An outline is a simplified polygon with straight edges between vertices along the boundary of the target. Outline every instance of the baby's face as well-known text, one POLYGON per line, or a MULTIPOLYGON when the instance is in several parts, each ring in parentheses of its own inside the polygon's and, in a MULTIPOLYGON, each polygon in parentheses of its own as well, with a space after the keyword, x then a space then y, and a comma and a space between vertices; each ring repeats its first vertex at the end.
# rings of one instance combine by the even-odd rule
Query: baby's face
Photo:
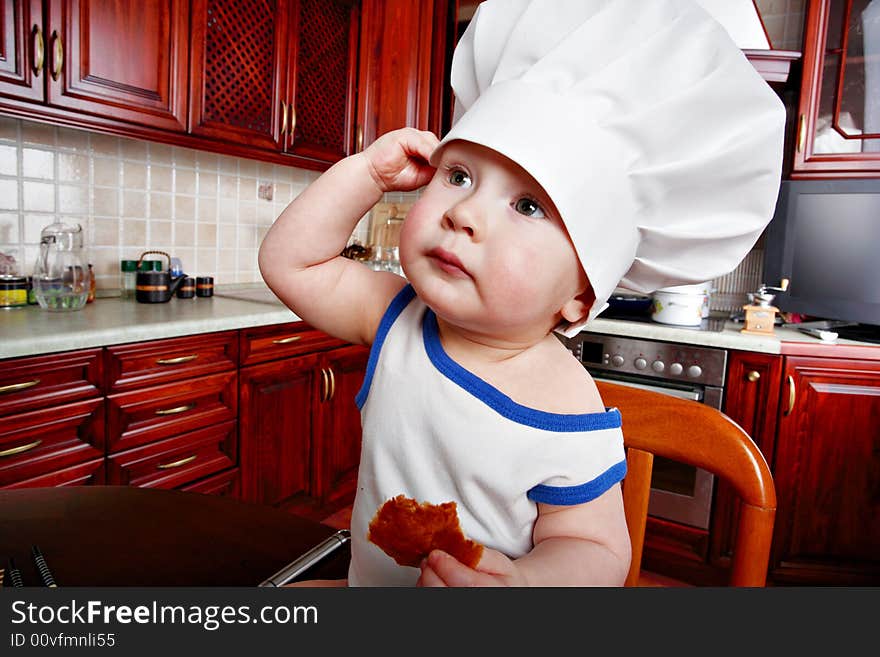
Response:
POLYGON ((469 142, 453 141, 443 147, 436 174, 408 214, 401 233, 400 254, 405 273, 422 299, 446 322, 491 335, 508 334, 512 339, 548 333, 558 323, 563 307, 587 288, 587 281, 562 221, 543 189, 527 172, 507 158, 490 149, 469 142))

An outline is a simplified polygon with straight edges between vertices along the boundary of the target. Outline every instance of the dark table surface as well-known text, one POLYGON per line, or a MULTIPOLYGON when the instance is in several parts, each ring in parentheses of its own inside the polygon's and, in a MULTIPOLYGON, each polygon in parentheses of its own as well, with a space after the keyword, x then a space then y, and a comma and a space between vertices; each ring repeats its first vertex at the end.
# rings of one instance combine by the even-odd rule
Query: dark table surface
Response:
MULTIPOLYGON (((334 528, 288 514, 275 508, 246 503, 231 498, 185 492, 117 486, 70 487, 0 490, 0 567, 6 567, 11 556, 21 571, 24 586, 42 586, 32 555, 31 546, 38 546, 59 586, 255 586, 335 532, 334 528)), ((345 546, 297 579, 346 577, 350 553, 345 546)))

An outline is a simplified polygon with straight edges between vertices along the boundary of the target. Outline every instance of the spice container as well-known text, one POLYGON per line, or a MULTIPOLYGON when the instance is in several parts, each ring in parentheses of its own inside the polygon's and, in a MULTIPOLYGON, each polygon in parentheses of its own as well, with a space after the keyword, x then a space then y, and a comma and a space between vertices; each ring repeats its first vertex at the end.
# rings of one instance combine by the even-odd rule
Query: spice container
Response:
POLYGON ((199 297, 212 297, 213 293, 214 281, 213 277, 196 277, 196 295, 199 297))
POLYGON ((191 277, 185 277, 183 281, 178 289, 176 294, 178 298, 186 299, 190 299, 194 297, 196 292, 196 285, 195 280, 191 277))
POLYGON ((7 309, 27 306, 27 279, 24 277, 8 275, 0 275, 0 308, 7 309))
POLYGON ((88 269, 90 278, 89 285, 89 290, 87 298, 86 303, 90 303, 94 301, 96 296, 96 282, 93 268, 93 264, 88 264, 88 269))
POLYGON ((137 260, 122 260, 120 266, 120 294, 123 299, 133 299, 135 295, 137 264, 137 260))

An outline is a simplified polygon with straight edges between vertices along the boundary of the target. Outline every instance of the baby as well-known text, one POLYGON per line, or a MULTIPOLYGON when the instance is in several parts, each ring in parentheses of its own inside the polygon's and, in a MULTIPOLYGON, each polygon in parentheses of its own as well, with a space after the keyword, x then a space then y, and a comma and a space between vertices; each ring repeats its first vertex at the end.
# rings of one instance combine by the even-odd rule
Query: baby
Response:
POLYGON ((690 0, 658 0, 635 12, 627 0, 489 0, 481 5, 453 55, 452 82, 456 97, 455 123, 441 143, 430 133, 404 129, 385 134, 363 151, 334 165, 285 209, 260 247, 260 267, 267 284, 303 321, 349 342, 372 346, 364 384, 355 400, 362 413, 363 445, 353 517, 349 585, 491 586, 622 585, 630 563, 630 548, 619 485, 626 471, 619 411, 605 408, 590 376, 553 333, 574 334, 601 311, 617 284, 638 291, 713 278, 737 266, 771 217, 779 184, 784 113, 778 100, 720 26, 690 0), (456 501, 464 534, 487 547, 474 569, 437 550, 417 568, 399 566, 366 538, 369 521, 384 501, 400 494, 431 503, 456 501), (339 256, 358 220, 388 191, 409 191, 425 188, 406 217, 400 239, 400 259, 406 278, 374 270, 339 256))

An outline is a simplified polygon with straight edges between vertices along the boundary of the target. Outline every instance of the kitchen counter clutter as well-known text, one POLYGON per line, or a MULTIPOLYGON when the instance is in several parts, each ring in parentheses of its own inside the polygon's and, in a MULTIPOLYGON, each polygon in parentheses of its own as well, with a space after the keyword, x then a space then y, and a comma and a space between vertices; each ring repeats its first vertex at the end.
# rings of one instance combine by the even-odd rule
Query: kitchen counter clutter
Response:
MULTIPOLYGON (((264 285, 218 287, 214 297, 194 299, 173 299, 166 303, 146 304, 114 297, 100 298, 80 311, 60 314, 45 311, 36 306, 9 310, 0 314, 0 359, 143 341, 299 321, 298 317, 279 302, 264 285)), ((722 331, 703 331, 655 323, 600 318, 594 320, 585 330, 591 332, 771 354, 796 353, 802 348, 815 354, 816 350, 828 351, 837 347, 865 347, 864 357, 870 357, 875 350, 880 359, 880 347, 863 342, 840 339, 833 343, 827 343, 789 328, 777 327, 773 336, 746 335, 740 332, 741 324, 727 321, 722 331)))

